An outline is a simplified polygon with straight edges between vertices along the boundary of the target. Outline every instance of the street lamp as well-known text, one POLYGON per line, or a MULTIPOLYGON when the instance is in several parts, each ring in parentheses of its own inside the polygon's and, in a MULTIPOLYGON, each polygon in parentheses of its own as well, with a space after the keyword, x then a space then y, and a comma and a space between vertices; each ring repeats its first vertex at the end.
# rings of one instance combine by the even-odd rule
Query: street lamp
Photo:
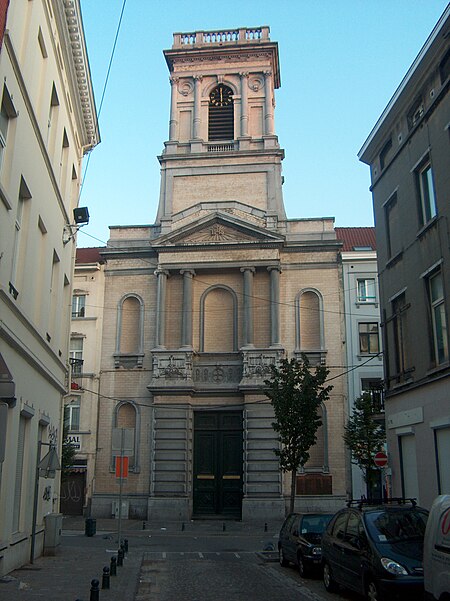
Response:
POLYGON ((39 487, 39 479, 41 476, 45 478, 55 478, 56 474, 56 470, 61 470, 61 467, 57 453, 56 447, 54 443, 46 443, 38 440, 36 468, 33 512, 32 531, 31 540, 30 563, 33 564, 34 562, 35 540, 36 536, 36 527, 39 487), (40 458, 42 446, 48 446, 49 450, 42 460, 40 458))

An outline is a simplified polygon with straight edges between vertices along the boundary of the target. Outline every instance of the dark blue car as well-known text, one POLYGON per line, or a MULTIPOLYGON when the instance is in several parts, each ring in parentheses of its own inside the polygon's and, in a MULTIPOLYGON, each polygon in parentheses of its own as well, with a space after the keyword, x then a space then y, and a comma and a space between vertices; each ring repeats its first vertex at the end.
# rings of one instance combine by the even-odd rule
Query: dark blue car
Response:
POLYGON ((410 598, 423 598, 423 544, 428 512, 410 501, 396 499, 389 502, 351 504, 337 513, 329 524, 322 539, 323 582, 327 591, 332 592, 340 585, 358 592, 371 601, 391 600, 406 597, 410 598))

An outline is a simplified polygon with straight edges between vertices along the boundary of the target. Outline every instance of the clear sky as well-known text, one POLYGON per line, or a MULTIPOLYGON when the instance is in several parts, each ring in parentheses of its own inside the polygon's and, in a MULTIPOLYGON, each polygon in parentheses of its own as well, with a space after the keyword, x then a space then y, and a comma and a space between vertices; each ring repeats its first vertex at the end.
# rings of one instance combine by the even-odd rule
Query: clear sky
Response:
MULTIPOLYGON (((281 88, 276 91, 275 125, 281 147, 285 149, 283 194, 288 218, 335 217, 335 226, 373 226, 369 168, 358 161, 357 153, 447 5, 445 0, 165 0, 127 0, 99 121, 102 142, 91 153, 79 205, 89 207, 90 222, 78 235, 78 246, 101 246, 109 239, 109 225, 152 224, 156 217, 160 181, 158 157, 168 136, 170 97, 169 75, 162 51, 172 46, 173 33, 269 25, 271 40, 279 43, 281 88)), ((98 111, 124 0, 81 0, 85 32, 98 111)))

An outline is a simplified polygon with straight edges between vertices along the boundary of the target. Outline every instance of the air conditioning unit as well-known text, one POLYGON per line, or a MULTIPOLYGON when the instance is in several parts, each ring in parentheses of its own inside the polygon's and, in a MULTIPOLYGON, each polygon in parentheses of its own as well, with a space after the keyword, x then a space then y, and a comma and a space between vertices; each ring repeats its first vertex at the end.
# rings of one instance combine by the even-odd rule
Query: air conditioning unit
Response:
MULTIPOLYGON (((128 519, 129 515, 129 501, 127 500, 122 500, 121 513, 121 518, 124 519, 128 519)), ((114 500, 112 503, 112 514, 115 519, 119 519, 119 510, 120 504, 119 500, 114 500)))

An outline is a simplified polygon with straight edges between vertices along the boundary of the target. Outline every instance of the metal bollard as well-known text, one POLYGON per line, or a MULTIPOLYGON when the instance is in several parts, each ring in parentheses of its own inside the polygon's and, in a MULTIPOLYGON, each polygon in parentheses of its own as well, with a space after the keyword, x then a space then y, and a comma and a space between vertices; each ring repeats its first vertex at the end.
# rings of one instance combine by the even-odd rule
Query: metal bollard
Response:
POLYGON ((110 571, 109 569, 106 565, 103 569, 102 582, 102 589, 109 589, 110 587, 110 571))
POLYGON ((117 566, 123 566, 124 552, 122 548, 119 548, 118 553, 117 562, 117 566))
POLYGON ((112 556, 110 562, 110 576, 116 576, 117 574, 117 558, 114 556, 112 556))
POLYGON ((125 554, 128 554, 129 547, 128 543, 128 539, 124 539, 123 543, 125 554))
POLYGON ((90 601, 99 601, 99 582, 97 579, 93 579, 91 582, 90 597, 90 601))
POLYGON ((142 530, 146 530, 146 523, 144 520, 143 523, 142 530))

